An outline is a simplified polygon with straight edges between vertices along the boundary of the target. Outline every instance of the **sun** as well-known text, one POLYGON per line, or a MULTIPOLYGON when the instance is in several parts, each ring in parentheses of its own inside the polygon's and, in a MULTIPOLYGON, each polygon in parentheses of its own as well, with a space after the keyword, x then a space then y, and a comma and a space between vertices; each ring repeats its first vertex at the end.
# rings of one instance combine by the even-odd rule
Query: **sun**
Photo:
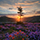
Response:
MULTIPOLYGON (((17 16, 17 20, 19 23, 20 19, 20 16, 17 16)), ((23 18, 21 15, 21 20, 22 22, 22 18, 23 18)))
POLYGON ((18 19, 20 19, 20 16, 17 16, 18 19))
POLYGON ((20 21, 20 16, 17 16, 17 21, 20 21))

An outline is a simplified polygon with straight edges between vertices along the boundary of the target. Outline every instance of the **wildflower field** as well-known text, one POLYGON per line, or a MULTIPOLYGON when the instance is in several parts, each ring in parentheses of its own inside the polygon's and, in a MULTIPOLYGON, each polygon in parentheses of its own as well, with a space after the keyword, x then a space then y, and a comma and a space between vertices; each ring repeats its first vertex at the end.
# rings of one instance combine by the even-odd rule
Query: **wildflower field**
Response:
POLYGON ((0 23, 0 40, 40 40, 40 23, 31 23, 23 22, 23 24, 18 24, 18 26, 15 22, 15 24, 13 23, 0 23))

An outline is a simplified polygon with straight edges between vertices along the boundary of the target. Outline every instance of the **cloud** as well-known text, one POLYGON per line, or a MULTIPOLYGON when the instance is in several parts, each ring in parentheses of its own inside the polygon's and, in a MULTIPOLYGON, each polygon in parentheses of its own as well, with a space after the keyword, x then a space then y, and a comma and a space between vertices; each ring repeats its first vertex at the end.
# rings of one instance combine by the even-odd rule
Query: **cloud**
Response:
POLYGON ((35 13, 37 9, 31 11, 34 13, 35 13))
POLYGON ((18 15, 16 14, 0 14, 0 18, 2 16, 7 16, 11 18, 11 17, 14 18, 16 18, 14 17, 18 15))
POLYGON ((23 1, 26 3, 39 3, 39 1, 23 1))
POLYGON ((21 4, 21 6, 23 9, 23 13, 27 13, 26 12, 32 13, 30 12, 28 11, 31 11, 33 8, 33 11, 32 12, 35 12, 34 8, 35 9, 40 7, 40 5, 39 7, 40 3, 39 0, 34 1, 36 0, 32 1, 34 0, 26 0, 28 1, 24 0, 0 0, 0 5, 1 9, 0 10, 0 14, 13 14, 18 12, 17 6, 18 8, 21 4), (38 4, 39 4, 39 5, 38 6, 38 4))
POLYGON ((37 3, 39 3, 39 1, 24 1, 24 3, 15 3, 15 5, 29 5, 37 3))
POLYGON ((24 1, 24 0, 16 0, 16 1, 15 0, 4 0, 4 1, 2 0, 2 1, 0 1, 0 6, 3 6, 8 8, 10 7, 10 8, 13 7, 16 8, 17 6, 24 5, 23 7, 26 8, 24 7, 26 5, 26 6, 29 6, 29 7, 26 7, 29 8, 32 4, 39 3, 39 1, 24 1), (3 1, 3 2, 2 1, 3 1), (21 1, 22 1, 22 2, 21 1), (24 1, 24 2, 23 1, 24 1), (30 6, 29 5, 30 5, 30 6))
POLYGON ((11 10, 14 8, 9 8, 11 10))
POLYGON ((34 14, 40 14, 40 11, 38 11, 34 14))
POLYGON ((0 0, 0 5, 4 4, 8 4, 13 5, 18 2, 22 2, 24 0, 0 0))

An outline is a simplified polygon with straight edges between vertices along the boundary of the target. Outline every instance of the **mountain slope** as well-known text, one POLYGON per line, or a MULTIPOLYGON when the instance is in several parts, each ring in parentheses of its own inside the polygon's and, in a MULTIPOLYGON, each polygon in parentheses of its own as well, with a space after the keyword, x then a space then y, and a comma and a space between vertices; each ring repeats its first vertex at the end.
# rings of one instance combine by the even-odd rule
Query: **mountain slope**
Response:
MULTIPOLYGON (((26 18, 28 17, 22 18, 23 22, 40 22, 40 16, 32 16, 34 17, 30 17, 26 18), (24 21, 24 19, 25 19, 25 20, 24 21)), ((16 19, 14 18, 9 18, 5 16, 1 16, 3 17, 0 17, 0 22, 16 22, 16 19)))
POLYGON ((5 16, 1 16, 3 17, 0 17, 0 22, 15 22, 15 19, 13 18, 9 18, 5 16))
POLYGON ((40 22, 40 16, 32 16, 34 17, 24 18, 25 20, 23 21, 30 22, 40 22))

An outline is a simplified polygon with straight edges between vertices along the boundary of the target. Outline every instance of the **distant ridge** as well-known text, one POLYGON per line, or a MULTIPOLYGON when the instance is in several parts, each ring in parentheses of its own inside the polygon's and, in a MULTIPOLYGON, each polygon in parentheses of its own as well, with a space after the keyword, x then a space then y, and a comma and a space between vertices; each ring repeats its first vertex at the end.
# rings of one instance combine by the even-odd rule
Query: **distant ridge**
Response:
POLYGON ((0 22, 15 22, 15 19, 13 18, 9 18, 5 16, 1 16, 3 17, 0 17, 0 22))
MULTIPOLYGON (((35 16, 31 17, 26 18, 28 17, 26 17, 22 18, 23 22, 40 22, 40 16, 35 16), (24 19, 25 19, 25 20, 24 21, 24 19)), ((0 22, 16 22, 16 19, 14 18, 9 18, 5 16, 1 16, 3 17, 0 17, 0 22)))
POLYGON ((40 22, 40 16, 32 16, 34 17, 30 17, 26 18, 27 17, 23 18, 26 20, 23 21, 30 22, 40 22))

